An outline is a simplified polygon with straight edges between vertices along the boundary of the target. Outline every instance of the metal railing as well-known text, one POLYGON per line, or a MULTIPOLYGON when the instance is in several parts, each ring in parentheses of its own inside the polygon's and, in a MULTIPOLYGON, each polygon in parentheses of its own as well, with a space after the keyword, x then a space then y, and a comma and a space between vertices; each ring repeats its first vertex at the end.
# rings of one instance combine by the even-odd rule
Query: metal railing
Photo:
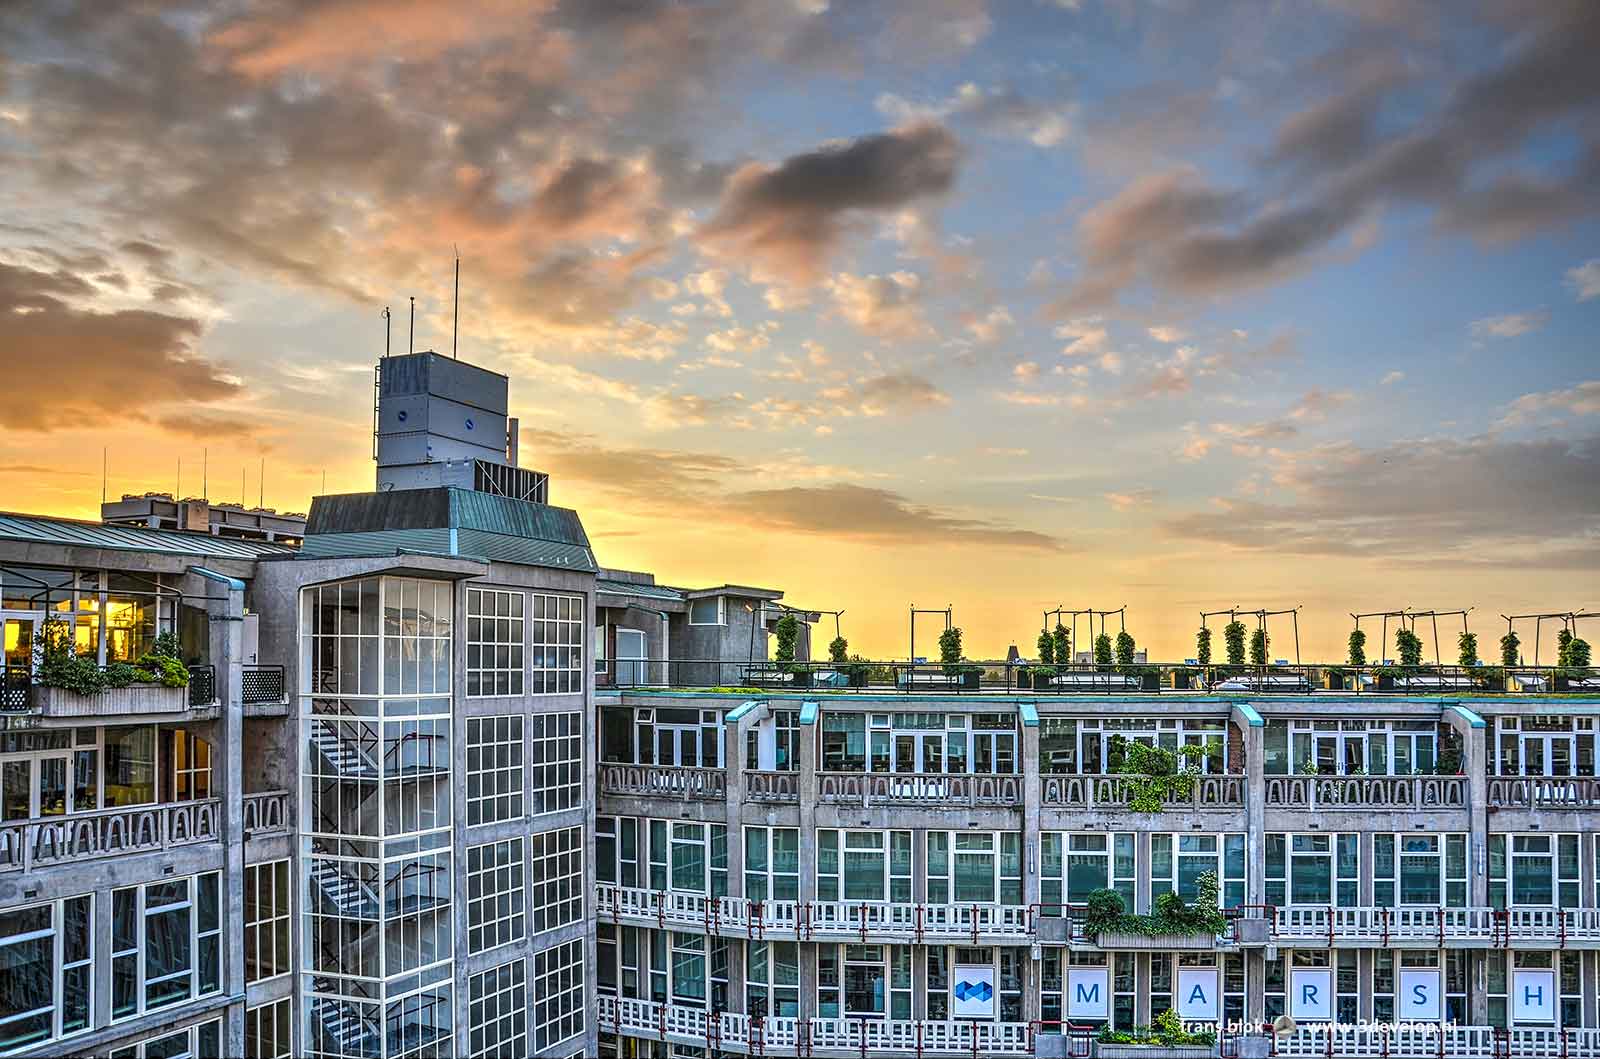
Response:
POLYGON ((1263 795, 1265 807, 1316 811, 1326 809, 1467 809, 1469 800, 1469 784, 1466 776, 1322 776, 1265 776, 1263 795))
POLYGON ((208 664, 189 666, 188 703, 193 709, 208 706, 218 701, 215 666, 208 664))
POLYGON ((1600 808, 1600 778, 1590 777, 1525 776, 1518 777, 1490 776, 1487 787, 1487 803, 1489 809, 1587 809, 1600 808))
POLYGON ((0 669, 0 713, 23 713, 30 712, 34 706, 32 675, 30 667, 3 665, 0 669))
POLYGON ((597 686, 608 689, 715 688, 739 691, 956 693, 999 692, 1041 695, 1173 693, 1264 694, 1331 692, 1355 694, 1442 695, 1470 693, 1600 693, 1600 669, 1439 665, 1345 665, 1321 663, 1270 665, 1148 662, 1128 664, 1074 663, 1043 665, 1018 662, 804 661, 782 663, 769 660, 669 659, 661 660, 607 660, 597 663, 597 686))
POLYGON ((220 825, 220 799, 210 799, 88 811, 0 824, 0 871, 20 870, 26 872, 38 868, 104 857, 155 851, 219 839, 220 825))
POLYGON ((241 682, 241 703, 245 705, 276 703, 285 701, 285 671, 283 665, 246 665, 242 667, 241 682))

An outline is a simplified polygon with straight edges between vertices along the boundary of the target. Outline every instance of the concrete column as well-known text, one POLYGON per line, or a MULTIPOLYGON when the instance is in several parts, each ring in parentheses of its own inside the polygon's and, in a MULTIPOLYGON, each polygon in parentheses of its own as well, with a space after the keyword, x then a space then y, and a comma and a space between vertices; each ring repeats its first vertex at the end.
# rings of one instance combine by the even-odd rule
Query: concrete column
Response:
MULTIPOLYGON (((813 902, 817 899, 816 878, 817 865, 816 810, 818 791, 817 778, 820 734, 817 724, 802 724, 799 729, 798 766, 797 786, 799 801, 799 898, 802 906, 813 902)), ((800 969, 799 1004, 799 1019, 806 1024, 817 1015, 817 944, 803 941, 799 945, 800 969)))
MULTIPOLYGON (((1042 861, 1040 811, 1042 795, 1039 728, 1024 724, 1022 728, 1023 816, 1022 842, 1023 870, 1022 882, 1024 906, 1034 906, 1041 902, 1041 871, 1042 861)), ((1041 979, 1040 946, 1035 942, 1022 962, 1023 993, 1023 1018, 1030 1022, 1040 1018, 1039 984, 1041 979)))

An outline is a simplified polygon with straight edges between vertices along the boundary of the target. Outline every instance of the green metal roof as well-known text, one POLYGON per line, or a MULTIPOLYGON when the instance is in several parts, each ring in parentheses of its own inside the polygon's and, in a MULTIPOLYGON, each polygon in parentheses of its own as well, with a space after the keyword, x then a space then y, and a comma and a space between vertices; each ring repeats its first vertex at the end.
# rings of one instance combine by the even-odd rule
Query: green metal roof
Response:
POLYGON ((601 578, 596 581, 597 592, 622 596, 632 596, 681 602, 685 595, 679 590, 664 586, 637 583, 601 578))
POLYGON ((207 533, 109 525, 77 520, 0 512, 0 540, 6 540, 125 551, 138 551, 202 557, 253 560, 265 555, 291 553, 295 550, 281 544, 217 536, 207 533))

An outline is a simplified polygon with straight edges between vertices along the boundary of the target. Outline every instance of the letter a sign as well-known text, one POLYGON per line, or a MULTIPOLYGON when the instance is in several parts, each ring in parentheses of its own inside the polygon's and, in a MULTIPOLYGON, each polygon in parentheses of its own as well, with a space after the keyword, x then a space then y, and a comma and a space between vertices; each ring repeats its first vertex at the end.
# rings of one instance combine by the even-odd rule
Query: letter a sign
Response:
POLYGON ((1067 988, 1068 992, 1067 1013, 1070 1018, 1093 1018, 1104 1019, 1109 1017, 1108 970, 1104 968, 1077 967, 1069 969, 1067 988))
POLYGON ((1214 968, 1180 968, 1178 972, 1178 985, 1176 1011, 1182 1020, 1215 1020, 1219 1018, 1219 972, 1214 968))

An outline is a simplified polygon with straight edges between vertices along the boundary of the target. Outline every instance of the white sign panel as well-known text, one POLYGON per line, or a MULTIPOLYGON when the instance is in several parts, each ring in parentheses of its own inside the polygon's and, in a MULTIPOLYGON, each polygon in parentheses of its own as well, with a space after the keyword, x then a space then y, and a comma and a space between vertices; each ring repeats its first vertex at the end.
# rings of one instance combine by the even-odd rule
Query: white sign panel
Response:
POLYGON ((1075 967, 1068 970, 1068 996, 1067 1011, 1069 1018, 1095 1018, 1104 1019, 1109 1017, 1109 971, 1104 968, 1093 968, 1075 967))
POLYGON ((1334 1000, 1332 984, 1332 971, 1327 969, 1293 969, 1291 975, 1290 1016, 1297 1020, 1331 1020, 1334 1012, 1334 1000))
POLYGON ((1513 974, 1512 993, 1512 1016, 1514 1022, 1552 1024, 1555 1020, 1555 979, 1553 970, 1515 970, 1513 974))
POLYGON ((1219 971, 1214 968, 1179 968, 1176 1011, 1182 1020, 1215 1020, 1220 1018, 1219 998, 1220 990, 1219 971))
POLYGON ((1400 1021, 1432 1021, 1442 1018, 1441 995, 1442 991, 1440 973, 1435 970, 1401 970, 1399 978, 1400 988, 1396 1016, 1400 1021))
POLYGON ((988 965, 956 965, 954 969, 954 980, 952 986, 952 1016, 959 1018, 966 1017, 993 1018, 995 1013, 995 973, 993 967, 988 965))

